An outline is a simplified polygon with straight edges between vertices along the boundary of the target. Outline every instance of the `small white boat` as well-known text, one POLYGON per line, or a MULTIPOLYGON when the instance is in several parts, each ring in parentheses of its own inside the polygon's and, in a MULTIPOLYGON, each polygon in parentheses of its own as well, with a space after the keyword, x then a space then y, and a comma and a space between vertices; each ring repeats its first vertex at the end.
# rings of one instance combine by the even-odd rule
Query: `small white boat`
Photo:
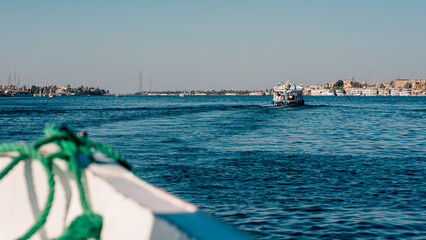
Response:
POLYGON ((85 137, 75 135, 65 128, 51 127, 51 131, 47 129, 45 138, 30 146, 19 144, 0 145, 0 227, 0 239, 16 239, 22 237, 26 239, 51 239, 66 235, 72 239, 88 239, 144 239, 148 240, 163 239, 248 239, 235 229, 201 213, 195 206, 147 183, 128 170, 129 166, 123 159, 108 147, 91 141, 85 137))
POLYGON ((310 95, 313 96, 336 96, 336 91, 333 89, 315 89, 313 90, 312 90, 310 95))
POLYGON ((183 93, 179 94, 179 97, 185 97, 185 95, 186 94, 183 93))
POLYGON ((273 90, 273 97, 272 104, 275 106, 302 106, 304 105, 303 94, 303 86, 299 85, 293 84, 289 81, 287 81, 287 82, 283 84, 279 83, 278 86, 274 87, 273 90))
POLYGON ((338 89, 335 91, 337 97, 338 96, 346 96, 346 94, 345 90, 341 89, 338 89))

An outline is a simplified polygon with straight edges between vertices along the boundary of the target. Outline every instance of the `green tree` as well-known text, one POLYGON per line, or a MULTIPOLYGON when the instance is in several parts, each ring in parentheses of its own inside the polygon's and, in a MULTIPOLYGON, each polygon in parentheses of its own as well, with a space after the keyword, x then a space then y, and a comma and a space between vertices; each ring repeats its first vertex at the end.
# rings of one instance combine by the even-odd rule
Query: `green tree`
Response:
POLYGON ((408 89, 411 88, 411 83, 407 82, 404 87, 404 88, 408 89))
POLYGON ((40 88, 34 85, 32 85, 31 88, 31 93, 34 94, 39 94, 40 92, 40 88))
POLYGON ((333 85, 333 89, 342 89, 344 84, 343 80, 339 80, 333 85))
POLYGON ((355 88, 360 88, 361 86, 361 84, 359 82, 355 81, 351 81, 351 86, 355 88))

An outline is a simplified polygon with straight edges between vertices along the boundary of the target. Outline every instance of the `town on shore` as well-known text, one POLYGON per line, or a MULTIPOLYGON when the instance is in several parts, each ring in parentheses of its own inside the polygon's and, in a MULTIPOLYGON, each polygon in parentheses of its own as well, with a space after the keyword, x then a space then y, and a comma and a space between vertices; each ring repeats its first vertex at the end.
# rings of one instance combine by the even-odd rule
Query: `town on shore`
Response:
POLYGON ((44 86, 36 86, 34 85, 30 87, 24 86, 20 87, 13 85, 8 85, 4 86, 0 85, 0 97, 29 97, 33 96, 38 97, 43 97, 66 96, 88 96, 105 95, 109 95, 109 90, 99 89, 101 88, 87 87, 81 86, 77 88, 73 88, 69 85, 58 88, 56 85, 44 86))
MULTIPOLYGON (((417 79, 413 80, 405 79, 398 79, 388 82, 373 84, 355 81, 352 77, 352 80, 340 80, 322 85, 314 85, 304 86, 303 95, 322 96, 426 96, 426 79, 417 79)), ((73 89, 70 85, 59 87, 55 85, 45 86, 32 86, 0 85, 0 97, 23 97, 30 96, 43 97, 66 96, 89 96, 110 95, 110 91, 98 88, 81 86, 73 89)), ((273 88, 262 90, 238 90, 234 89, 222 90, 187 90, 165 91, 138 91, 133 95, 178 95, 182 96, 187 95, 252 95, 256 96, 265 95, 272 95, 273 88)), ((115 96, 121 96, 119 93, 115 96)))
MULTIPOLYGON (((352 80, 340 80, 322 85, 315 85, 305 86, 303 92, 304 95, 320 96, 426 96, 426 79, 417 79, 413 80, 405 79, 398 79, 388 82, 374 84, 366 83, 365 81, 361 82, 355 81, 352 77, 352 80)), ((135 94, 138 95, 272 95, 273 89, 259 90, 242 90, 231 89, 227 90, 210 90, 204 91, 200 90, 182 91, 140 91, 135 94)))
POLYGON ((335 82, 328 83, 324 85, 314 85, 308 86, 304 88, 304 95, 321 96, 426 96, 426 79, 421 80, 421 79, 410 80, 408 79, 399 79, 389 82, 373 84, 366 83, 365 81, 361 82, 361 83, 354 80, 339 80, 335 82))

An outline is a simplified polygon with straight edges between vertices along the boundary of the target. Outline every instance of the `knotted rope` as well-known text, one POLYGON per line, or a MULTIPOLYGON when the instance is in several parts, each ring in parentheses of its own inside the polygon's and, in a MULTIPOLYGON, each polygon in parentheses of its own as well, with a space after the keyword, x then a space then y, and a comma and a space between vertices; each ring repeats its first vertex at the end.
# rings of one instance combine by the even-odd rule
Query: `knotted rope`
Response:
POLYGON ((18 156, 12 158, 11 163, 0 172, 0 180, 5 176, 21 161, 28 159, 36 160, 40 161, 44 168, 47 175, 49 189, 46 203, 43 209, 30 229, 18 239, 28 239, 40 229, 45 224, 51 208, 54 198, 55 185, 54 176, 52 168, 53 160, 59 158, 68 162, 68 170, 75 179, 79 191, 80 201, 83 210, 82 214, 74 219, 64 232, 57 240, 72 240, 70 239, 82 240, 91 238, 100 239, 102 224, 102 217, 92 211, 86 197, 86 192, 82 181, 83 169, 89 163, 97 161, 92 155, 96 152, 102 153, 122 166, 131 171, 133 170, 125 158, 108 146, 102 144, 88 139, 85 135, 78 136, 66 126, 59 127, 55 125, 47 125, 45 129, 45 137, 39 140, 30 146, 20 143, 0 145, 0 153, 17 152, 18 156), (48 143, 54 143, 59 146, 60 150, 47 156, 40 153, 39 148, 48 143))

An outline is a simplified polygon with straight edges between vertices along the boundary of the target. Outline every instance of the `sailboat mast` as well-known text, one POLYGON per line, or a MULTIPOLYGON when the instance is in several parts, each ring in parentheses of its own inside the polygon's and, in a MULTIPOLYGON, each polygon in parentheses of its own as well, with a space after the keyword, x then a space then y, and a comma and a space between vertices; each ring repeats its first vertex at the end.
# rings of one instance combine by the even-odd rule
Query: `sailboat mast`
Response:
POLYGON ((142 76, 142 72, 139 72, 139 93, 141 93, 143 89, 143 83, 142 76))

